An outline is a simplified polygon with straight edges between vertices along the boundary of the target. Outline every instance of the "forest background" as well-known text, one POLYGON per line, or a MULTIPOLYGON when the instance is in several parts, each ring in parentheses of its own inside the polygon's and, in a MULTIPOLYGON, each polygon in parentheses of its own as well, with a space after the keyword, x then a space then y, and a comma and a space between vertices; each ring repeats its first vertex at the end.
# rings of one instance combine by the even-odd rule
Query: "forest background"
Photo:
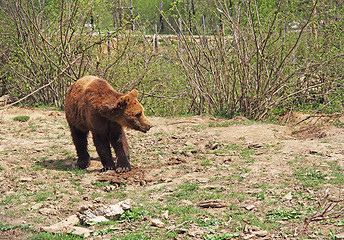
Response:
POLYGON ((344 1, 332 0, 264 0, 260 1, 230 0, 150 0, 96 0, 92 1, 80 0, 69 1, 61 0, 0 0, 0 27, 0 96, 8 94, 25 104, 37 106, 46 105, 63 109, 65 94, 70 84, 85 75, 96 75, 108 80, 118 92, 127 92, 134 88, 139 89, 141 101, 150 115, 170 116, 207 113, 223 117, 244 116, 254 120, 275 119, 289 111, 306 111, 330 114, 343 111, 344 53, 344 1))

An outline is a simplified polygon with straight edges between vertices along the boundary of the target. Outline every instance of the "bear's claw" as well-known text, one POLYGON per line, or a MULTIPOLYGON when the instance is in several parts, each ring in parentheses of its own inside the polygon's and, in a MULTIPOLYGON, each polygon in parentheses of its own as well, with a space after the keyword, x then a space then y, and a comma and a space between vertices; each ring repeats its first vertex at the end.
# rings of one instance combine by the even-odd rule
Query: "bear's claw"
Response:
POLYGON ((109 170, 115 170, 115 168, 113 167, 104 167, 99 171, 104 172, 105 172, 109 170))
POLYGON ((89 167, 90 163, 88 162, 84 162, 86 163, 77 163, 77 166, 81 169, 85 169, 89 167))
POLYGON ((132 169, 129 167, 117 167, 116 170, 117 173, 122 173, 130 171, 132 169))

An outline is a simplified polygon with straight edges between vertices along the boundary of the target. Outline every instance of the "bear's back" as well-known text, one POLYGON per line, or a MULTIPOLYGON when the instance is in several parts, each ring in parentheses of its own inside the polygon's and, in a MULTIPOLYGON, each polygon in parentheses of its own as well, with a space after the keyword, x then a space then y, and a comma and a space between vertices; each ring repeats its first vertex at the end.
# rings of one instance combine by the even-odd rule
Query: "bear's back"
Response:
POLYGON ((90 114, 95 112, 95 108, 101 107, 106 100, 111 99, 116 99, 120 94, 116 92, 108 82, 104 80, 94 76, 86 76, 73 83, 70 87, 67 92, 65 103, 65 112, 67 120, 69 124, 79 128, 87 130, 89 128, 90 114))

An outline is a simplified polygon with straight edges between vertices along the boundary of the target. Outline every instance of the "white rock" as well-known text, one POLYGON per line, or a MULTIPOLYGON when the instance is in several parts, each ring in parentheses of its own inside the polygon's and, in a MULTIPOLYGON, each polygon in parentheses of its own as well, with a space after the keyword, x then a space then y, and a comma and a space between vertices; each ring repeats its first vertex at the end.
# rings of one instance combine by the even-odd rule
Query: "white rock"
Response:
POLYGON ((70 233, 77 235, 82 235, 87 238, 88 237, 90 236, 91 232, 89 229, 81 227, 74 226, 73 228, 72 226, 68 232, 69 233, 70 233))
POLYGON ((158 227, 159 228, 163 228, 165 224, 160 220, 158 219, 151 219, 151 221, 152 225, 158 227))
POLYGON ((344 233, 339 233, 341 234, 336 234, 335 236, 335 240, 344 240, 344 233))
POLYGON ((84 222, 91 225, 92 224, 107 221, 110 219, 119 219, 119 218, 126 210, 130 209, 132 204, 131 199, 127 199, 127 200, 116 203, 118 204, 111 205, 101 204, 97 204, 89 205, 81 207, 78 213, 78 217, 84 222))
POLYGON ((39 209, 44 205, 41 203, 38 203, 34 204, 32 207, 31 205, 31 210, 35 210, 39 209))
POLYGON ((194 205, 192 204, 194 203, 189 200, 182 200, 181 203, 185 205, 194 205))
POLYGON ((39 213, 41 213, 43 215, 57 215, 58 213, 59 212, 55 209, 49 208, 41 208, 40 210, 39 208, 39 213))
POLYGON ((169 217, 169 211, 167 210, 163 212, 162 215, 163 219, 167 220, 169 217))
POLYGON ((68 230, 73 226, 79 223, 79 220, 77 216, 75 215, 71 215, 66 219, 62 221, 57 223, 50 226, 48 226, 42 227, 42 230, 48 232, 55 233, 59 233, 64 232, 68 230))
POLYGON ((242 238, 245 240, 250 239, 255 237, 255 235, 251 234, 247 235, 242 238))
POLYGON ((290 192, 284 196, 284 199, 288 200, 292 200, 292 192, 290 192))
POLYGON ((260 237, 264 237, 268 235, 268 232, 266 231, 260 230, 262 231, 257 231, 253 232, 256 236, 260 237))
POLYGON ((19 182, 32 182, 33 178, 29 177, 21 177, 19 180, 19 182))
POLYGON ((249 211, 255 208, 255 205, 251 204, 248 205, 247 206, 246 204, 245 209, 249 211))

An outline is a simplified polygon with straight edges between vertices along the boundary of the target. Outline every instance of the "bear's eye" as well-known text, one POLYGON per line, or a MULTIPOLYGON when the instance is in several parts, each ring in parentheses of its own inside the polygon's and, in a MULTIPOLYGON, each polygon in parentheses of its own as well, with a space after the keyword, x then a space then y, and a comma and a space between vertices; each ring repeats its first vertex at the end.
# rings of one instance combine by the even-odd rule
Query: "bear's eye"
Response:
POLYGON ((135 115, 136 118, 140 118, 142 115, 142 113, 139 113, 135 115))

